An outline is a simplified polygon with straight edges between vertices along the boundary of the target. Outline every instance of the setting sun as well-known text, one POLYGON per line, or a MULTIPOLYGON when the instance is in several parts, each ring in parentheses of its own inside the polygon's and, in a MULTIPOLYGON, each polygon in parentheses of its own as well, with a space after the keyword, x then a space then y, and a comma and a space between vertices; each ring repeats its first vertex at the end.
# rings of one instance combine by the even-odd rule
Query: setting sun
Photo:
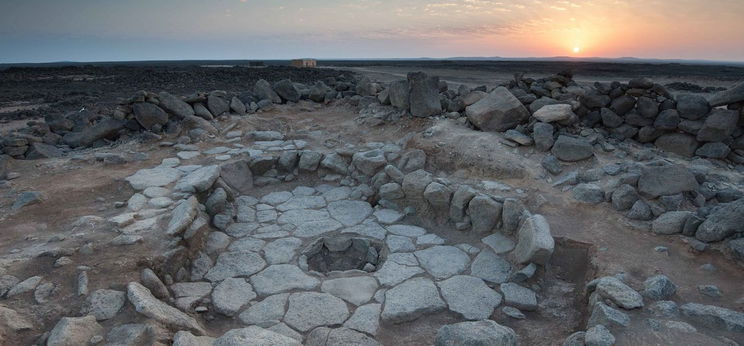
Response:
POLYGON ((573 53, 578 54, 576 53, 580 53, 581 49, 580 47, 574 47, 573 49, 573 53))

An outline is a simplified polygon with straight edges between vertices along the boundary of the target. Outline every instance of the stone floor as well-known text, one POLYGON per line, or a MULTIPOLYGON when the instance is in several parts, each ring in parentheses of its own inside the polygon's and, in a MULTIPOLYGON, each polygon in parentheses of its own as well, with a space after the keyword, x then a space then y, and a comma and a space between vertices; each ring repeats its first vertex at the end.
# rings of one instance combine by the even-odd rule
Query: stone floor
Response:
MULTIPOLYGON (((375 194, 369 186, 351 184, 330 174, 332 182, 310 186, 298 186, 290 189, 280 182, 295 177, 268 172, 266 180, 276 184, 272 192, 256 196, 240 195, 231 204, 213 193, 205 203, 215 229, 208 234, 205 245, 191 265, 190 272, 184 273, 169 287, 175 297, 174 306, 187 313, 213 314, 217 318, 235 318, 247 326, 258 326, 300 341, 312 339, 319 333, 341 333, 348 340, 374 344, 374 337, 385 323, 395 324, 415 320, 447 309, 467 320, 485 320, 502 304, 524 310, 536 310, 537 304, 536 293, 511 281, 521 281, 534 275, 534 263, 519 271, 505 256, 515 248, 515 241, 499 233, 487 235, 477 244, 458 243, 406 222, 408 209, 396 210, 371 205, 368 201, 375 194), (325 241, 326 250, 343 251, 364 241, 382 243, 382 248, 364 268, 323 273, 309 270, 307 255, 318 252, 319 239, 325 241)), ((187 237, 196 224, 210 223, 193 198, 183 200, 173 207, 173 199, 187 198, 191 193, 204 192, 216 179, 209 165, 188 165, 180 161, 210 158, 219 161, 247 152, 252 157, 260 157, 267 152, 293 151, 305 147, 302 141, 260 141, 250 148, 237 144, 235 148, 218 147, 204 151, 181 145, 176 158, 164 159, 162 166, 139 171, 127 180, 139 191, 129 202, 130 212, 113 219, 122 227, 122 236, 134 237, 157 228, 157 220, 166 208, 174 208, 166 232, 187 237)), ((520 315, 519 310, 511 309, 511 314, 520 315)), ((265 177, 253 177, 258 182, 265 177)))

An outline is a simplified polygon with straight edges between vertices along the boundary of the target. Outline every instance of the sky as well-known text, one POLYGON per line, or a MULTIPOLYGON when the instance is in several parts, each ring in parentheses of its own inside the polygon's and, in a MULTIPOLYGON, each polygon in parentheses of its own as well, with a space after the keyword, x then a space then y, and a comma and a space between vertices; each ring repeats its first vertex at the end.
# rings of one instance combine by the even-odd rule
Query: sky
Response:
POLYGON ((744 61, 744 0, 439 0, 433 1, 411 0, 400 1, 388 0, 0 0, 0 63, 22 62, 225 59, 350 58, 485 57, 541 57, 564 56, 589 57, 624 57, 744 61))

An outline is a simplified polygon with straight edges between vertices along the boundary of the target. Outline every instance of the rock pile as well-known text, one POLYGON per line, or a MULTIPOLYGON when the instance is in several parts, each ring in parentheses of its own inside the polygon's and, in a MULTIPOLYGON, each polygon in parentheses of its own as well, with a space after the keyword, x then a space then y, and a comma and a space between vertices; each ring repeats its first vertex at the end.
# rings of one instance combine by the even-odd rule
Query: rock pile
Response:
MULTIPOLYGON (((520 73, 511 81, 489 91, 483 86, 472 90, 463 84, 456 90, 449 89, 446 83, 422 73, 410 73, 408 79, 390 83, 376 94, 380 104, 389 105, 419 118, 443 114, 452 118, 466 117, 468 123, 479 130, 503 132, 516 145, 535 145, 539 151, 550 151, 554 143, 566 144, 559 138, 576 132, 580 126, 598 129, 606 137, 618 140, 632 139, 640 143, 652 143, 660 149, 686 157, 696 156, 715 159, 727 159, 737 164, 744 164, 744 132, 738 118, 744 116, 744 83, 712 95, 709 99, 697 94, 681 94, 673 97, 663 86, 643 77, 628 82, 596 83, 592 86, 581 86, 572 79, 571 73, 566 72, 540 79, 524 78, 520 73)), ((571 161, 586 159, 592 155, 567 155, 560 160, 571 161)), ((376 110, 369 113, 382 118, 390 118, 390 111, 376 110)), ((374 108, 376 100, 370 100, 364 106, 374 108)))
POLYGON ((270 109, 276 104, 306 100, 323 103, 338 99, 358 96, 358 92, 367 94, 376 93, 379 86, 365 78, 359 81, 347 74, 342 74, 337 77, 329 77, 310 85, 295 83, 287 79, 272 84, 262 79, 257 81, 252 89, 239 93, 230 93, 218 90, 206 93, 197 93, 181 98, 164 91, 157 93, 142 91, 121 102, 109 115, 95 113, 85 109, 64 115, 53 114, 41 121, 29 121, 28 126, 0 139, 0 153, 19 159, 31 159, 59 157, 71 149, 105 145, 109 141, 140 132, 176 134, 188 135, 193 139, 199 139, 218 131, 210 121, 225 114, 244 115, 270 109))

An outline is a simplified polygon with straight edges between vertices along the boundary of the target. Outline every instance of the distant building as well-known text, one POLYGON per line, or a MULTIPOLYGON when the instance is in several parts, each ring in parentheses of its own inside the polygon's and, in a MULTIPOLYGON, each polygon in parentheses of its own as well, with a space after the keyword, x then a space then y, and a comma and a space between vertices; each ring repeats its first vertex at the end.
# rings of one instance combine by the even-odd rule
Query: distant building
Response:
POLYGON ((290 65, 294 67, 305 68, 313 68, 317 66, 317 61, 314 59, 295 59, 291 61, 290 65))

